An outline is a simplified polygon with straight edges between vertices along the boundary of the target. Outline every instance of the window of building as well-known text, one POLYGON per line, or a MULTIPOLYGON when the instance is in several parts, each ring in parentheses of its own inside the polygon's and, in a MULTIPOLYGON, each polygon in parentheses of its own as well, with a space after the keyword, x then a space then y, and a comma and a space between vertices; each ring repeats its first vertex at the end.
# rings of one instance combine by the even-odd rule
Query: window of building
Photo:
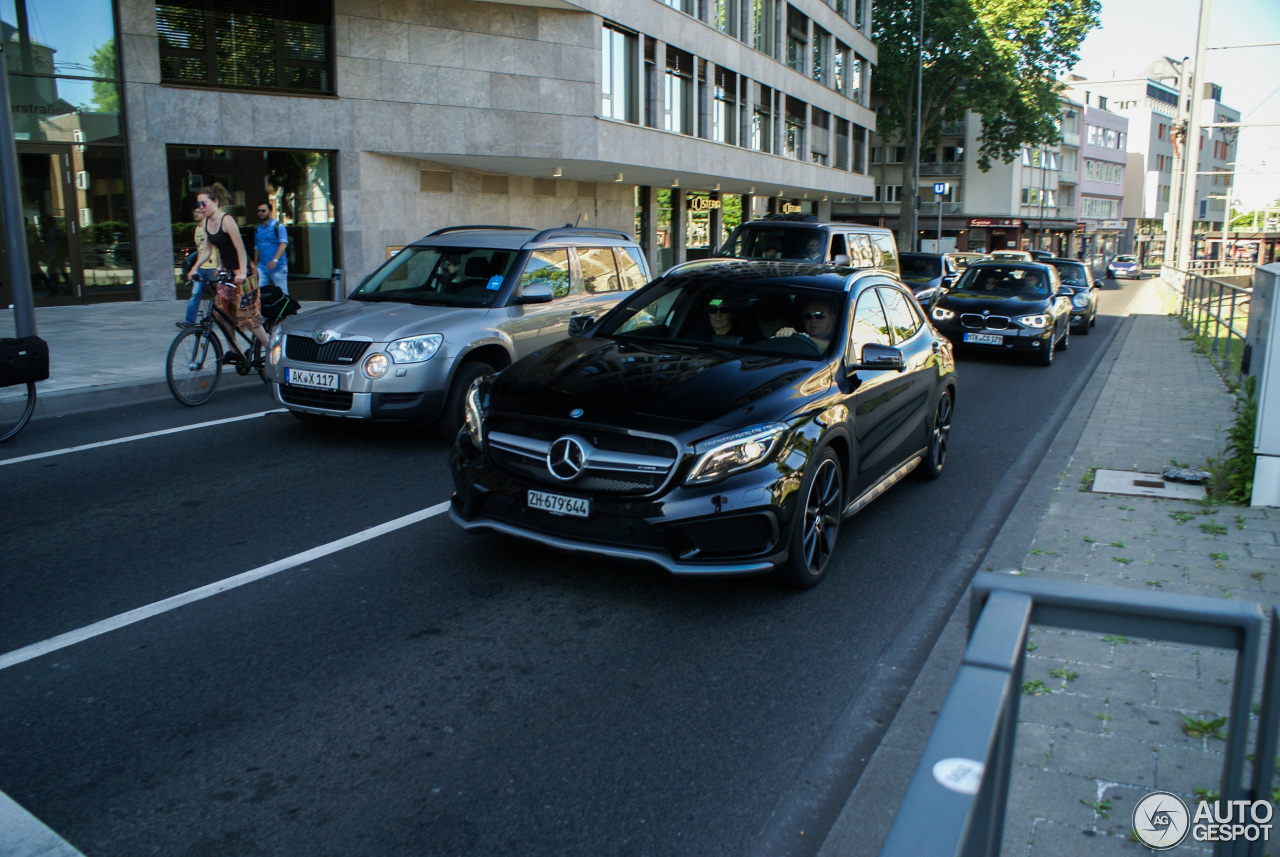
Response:
POLYGON ((230 6, 218 0, 170 0, 156 6, 161 82, 170 83, 325 94, 334 93, 332 34, 334 13, 332 0, 315 0, 306 4, 275 2, 230 6))
POLYGON ((809 19, 793 7, 788 5, 787 19, 786 64, 793 70, 805 74, 806 53, 808 46, 809 19))
POLYGON ((632 123, 639 123, 638 72, 636 60, 638 41, 636 34, 623 31, 606 24, 602 29, 602 116, 632 123))
POLYGON ((834 165, 837 169, 850 170, 849 143, 849 121, 837 117, 835 136, 835 154, 834 165))
POLYGON ((192 209, 195 191, 216 181, 227 187, 231 198, 224 210, 238 222, 251 253, 256 216, 252 214, 259 202, 270 201, 290 240, 287 251, 290 292, 301 299, 329 299, 333 269, 337 266, 338 221, 333 190, 334 152, 268 149, 214 149, 171 146, 167 149, 170 205, 176 278, 181 274, 176 267, 193 245, 192 209))
POLYGON ((1081 197, 1081 216, 1087 218, 1109 220, 1117 219, 1119 210, 1119 200, 1091 197, 1081 197))
POLYGON ((787 96, 786 103, 784 137, 784 154, 788 157, 796 159, 804 159, 805 151, 805 130, 807 107, 805 103, 787 96))
POLYGON ((847 88, 843 93, 849 98, 859 104, 866 106, 865 95, 866 84, 863 71, 865 67, 863 58, 857 55, 847 68, 847 88))
POLYGON ((735 38, 739 37, 740 21, 740 0, 712 0, 712 22, 717 30, 735 38))
POLYGON ((963 163, 964 159, 964 146, 944 146, 942 149, 942 163, 963 163))
POLYGON ((879 165, 883 163, 883 148, 878 146, 873 146, 871 149, 871 156, 870 163, 873 165, 879 165))
POLYGON ((810 161, 824 166, 830 164, 830 114, 815 107, 811 109, 810 152, 810 161))
POLYGON ((664 78, 664 129, 690 136, 694 135, 693 59, 691 55, 668 45, 666 56, 666 70, 664 78))
POLYGON ((752 24, 752 44, 755 49, 772 57, 775 53, 774 39, 776 4, 777 0, 751 0, 752 24))
POLYGON ((1073 109, 1069 109, 1063 114, 1062 125, 1062 129, 1063 133, 1072 134, 1079 134, 1079 115, 1077 111, 1073 109))
POLYGON ((717 66, 715 73, 715 80, 711 122, 711 139, 719 142, 736 145, 738 141, 738 117, 737 96, 738 76, 734 73, 717 66))
POLYGON ((751 131, 751 148, 756 151, 767 153, 772 152, 773 146, 772 138, 773 132, 772 110, 773 94, 773 89, 753 81, 752 86, 757 88, 754 101, 751 131))
POLYGON ((811 69, 810 74, 813 79, 828 85, 831 77, 831 62, 832 40, 831 35, 821 28, 814 26, 814 32, 811 69))
POLYGON ((693 0, 660 0, 670 7, 686 13, 686 14, 694 15, 694 4, 693 0))
POLYGON ((904 163, 905 157, 905 146, 896 146, 894 147, 886 147, 887 158, 886 163, 891 164, 900 164, 904 163))
POLYGON ((1075 200, 1074 198, 1075 194, 1074 189, 1070 187, 1061 187, 1059 190, 1059 206, 1068 209, 1074 208, 1075 200))
POLYGON ((850 48, 837 40, 835 44, 832 62, 832 75, 830 85, 838 92, 844 94, 848 92, 850 60, 850 48))
POLYGON ((866 157, 868 130, 862 126, 855 125, 853 136, 853 157, 851 167, 852 171, 865 174, 867 170, 866 157))

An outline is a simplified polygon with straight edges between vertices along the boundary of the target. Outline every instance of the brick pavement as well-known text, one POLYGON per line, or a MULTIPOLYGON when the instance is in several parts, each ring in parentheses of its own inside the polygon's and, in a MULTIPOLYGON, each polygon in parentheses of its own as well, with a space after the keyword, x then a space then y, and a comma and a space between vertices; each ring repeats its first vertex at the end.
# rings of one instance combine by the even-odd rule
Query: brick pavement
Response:
MULTIPOLYGON (((1256 601, 1266 609, 1280 602, 1280 510, 1217 506, 1189 502, 1091 493, 1092 468, 1156 473, 1174 461, 1199 467, 1221 453, 1233 399, 1204 356, 1194 353, 1177 319, 1157 314, 1137 314, 1019 574, 1059 580, 1256 601)), ((1148 849, 1130 840, 1132 806, 1153 788, 1175 792, 1192 806, 1197 794, 1219 790, 1225 742, 1214 736, 1188 734, 1185 720, 1214 721, 1228 712, 1235 656, 1225 651, 1037 627, 1031 634, 1003 854, 1023 857, 1141 854, 1148 849)), ((1210 853, 1188 839, 1178 852, 1210 853)))

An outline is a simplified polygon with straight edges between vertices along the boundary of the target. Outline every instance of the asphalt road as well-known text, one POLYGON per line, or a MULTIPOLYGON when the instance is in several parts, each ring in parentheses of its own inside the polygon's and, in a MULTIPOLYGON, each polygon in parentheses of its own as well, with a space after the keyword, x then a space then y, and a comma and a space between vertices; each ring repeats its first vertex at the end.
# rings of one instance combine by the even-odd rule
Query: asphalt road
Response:
MULTIPOLYGON (((828 813, 802 798, 814 771, 832 770, 844 789, 903 692, 958 591, 953 569, 967 564, 976 527, 990 525, 989 499, 1009 490, 1010 468, 1052 420, 1137 290, 1108 282, 1098 326, 1047 367, 963 353, 950 462, 939 482, 905 481, 845 525, 833 570, 815 590, 796 594, 762 579, 686 580, 646 568, 564 555, 505 538, 464 536, 441 513, 240 586, 0 669, 0 788, 90 857, 154 855, 739 855, 780 838, 794 854, 816 851, 828 813)), ((14 458, 264 411, 274 407, 261 387, 221 390, 208 406, 190 411, 168 401, 37 422, 0 450, 0 656, 321 546, 448 500, 447 450, 429 431, 343 423, 317 428, 277 413, 14 463, 14 458)))

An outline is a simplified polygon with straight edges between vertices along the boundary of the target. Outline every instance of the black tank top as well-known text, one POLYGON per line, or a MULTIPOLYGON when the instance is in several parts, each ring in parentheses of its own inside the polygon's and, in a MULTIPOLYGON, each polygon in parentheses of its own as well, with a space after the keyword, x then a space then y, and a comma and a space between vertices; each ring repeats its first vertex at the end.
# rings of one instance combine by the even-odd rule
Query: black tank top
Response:
MULTIPOLYGON (((205 222, 205 233, 208 240, 218 251, 222 267, 234 274, 241 267, 238 253, 232 239, 227 233, 224 221, 230 217, 225 213, 221 215, 220 230, 216 233, 209 231, 207 218, 205 222)), ((239 228, 234 225, 233 219, 233 228, 239 228)))

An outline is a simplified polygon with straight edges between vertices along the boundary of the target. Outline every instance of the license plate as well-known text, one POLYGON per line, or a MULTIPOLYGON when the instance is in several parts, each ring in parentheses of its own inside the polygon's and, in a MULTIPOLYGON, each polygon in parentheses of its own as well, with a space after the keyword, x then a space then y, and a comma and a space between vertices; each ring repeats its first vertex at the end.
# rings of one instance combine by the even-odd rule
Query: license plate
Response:
POLYGON ((990 334, 965 333, 962 340, 967 343, 998 345, 1002 345, 1003 341, 1002 335, 990 334))
POLYGON ((585 517, 589 517, 589 500, 529 490, 527 502, 529 507, 549 512, 553 514, 585 517))
POLYGON ((333 391, 338 390, 338 377, 336 373, 323 372, 285 368, 284 379, 286 384, 294 386, 333 391))

